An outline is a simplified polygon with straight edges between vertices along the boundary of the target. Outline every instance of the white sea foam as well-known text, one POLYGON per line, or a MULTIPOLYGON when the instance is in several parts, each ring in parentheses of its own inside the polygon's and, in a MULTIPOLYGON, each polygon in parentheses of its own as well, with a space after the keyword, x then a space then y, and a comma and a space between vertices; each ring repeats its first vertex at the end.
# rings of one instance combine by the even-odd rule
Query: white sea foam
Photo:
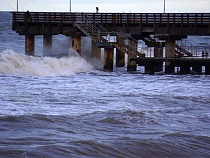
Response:
POLYGON ((14 52, 13 50, 7 50, 0 53, 0 73, 18 75, 28 75, 49 76, 67 76, 82 72, 87 72, 93 70, 93 66, 90 64, 85 60, 79 56, 75 55, 66 57, 59 58, 51 57, 38 57, 28 56, 14 52))

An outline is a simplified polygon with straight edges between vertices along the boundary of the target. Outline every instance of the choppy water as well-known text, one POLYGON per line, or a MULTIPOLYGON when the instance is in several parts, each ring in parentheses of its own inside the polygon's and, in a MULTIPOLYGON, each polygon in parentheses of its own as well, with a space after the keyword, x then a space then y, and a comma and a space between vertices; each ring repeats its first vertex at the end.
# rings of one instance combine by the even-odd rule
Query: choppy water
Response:
MULTIPOLYGON (((113 73, 103 72, 97 69, 88 62, 77 56, 71 56, 62 58, 36 57, 29 57, 24 55, 23 37, 18 35, 5 26, 1 20, 0 43, 0 131, 0 157, 7 158, 45 158, 49 157, 62 158, 84 158, 88 157, 95 158, 137 158, 141 157, 145 158, 168 157, 210 157, 210 92, 209 88, 210 82, 210 76, 200 75, 184 75, 180 76, 168 75, 146 75, 138 73, 133 74, 126 72, 126 68, 117 68, 113 73), (10 32, 6 35, 4 31, 10 32)), ((0 13, 0 15, 5 14, 6 23, 11 23, 11 18, 9 13, 0 13)))

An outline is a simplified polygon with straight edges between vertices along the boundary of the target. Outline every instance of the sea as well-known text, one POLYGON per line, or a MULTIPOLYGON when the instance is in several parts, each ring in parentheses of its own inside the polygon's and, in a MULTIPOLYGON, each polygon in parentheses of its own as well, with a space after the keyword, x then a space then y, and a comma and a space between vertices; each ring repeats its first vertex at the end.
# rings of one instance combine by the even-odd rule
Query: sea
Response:
MULTIPOLYGON (((53 57, 43 57, 42 39, 41 35, 36 37, 35 57, 25 55, 25 37, 18 34, 12 30, 12 14, 9 12, 0 12, 0 157, 5 158, 210 158, 210 76, 206 75, 168 75, 164 74, 148 75, 141 73, 141 68, 136 72, 127 72, 126 67, 120 68, 114 68, 114 72, 104 72, 100 61, 89 57, 85 54, 90 54, 90 45, 87 39, 83 51, 84 57, 79 56, 68 47, 69 41, 67 37, 60 35, 53 37, 53 57), (68 51, 66 57, 59 54, 64 54, 68 51)), ((197 37, 192 36, 188 38, 193 44, 200 45, 210 45, 210 37, 206 36, 197 37)))

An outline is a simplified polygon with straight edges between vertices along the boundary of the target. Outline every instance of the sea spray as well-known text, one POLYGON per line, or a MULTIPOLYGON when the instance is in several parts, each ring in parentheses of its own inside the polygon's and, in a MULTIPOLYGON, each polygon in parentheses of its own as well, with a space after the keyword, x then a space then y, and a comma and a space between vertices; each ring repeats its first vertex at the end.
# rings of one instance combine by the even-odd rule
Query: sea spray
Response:
MULTIPOLYGON (((91 55, 89 56, 85 56, 85 54, 87 54, 89 53, 87 52, 88 53, 84 52, 86 53, 84 54, 82 54, 82 55, 88 63, 89 63, 94 66, 94 69, 102 69, 103 67, 103 62, 101 62, 101 59, 98 59, 94 57, 91 57, 91 55)), ((68 56, 71 57, 78 57, 81 55, 79 53, 74 50, 75 49, 70 48, 69 51, 68 56)), ((90 48, 89 44, 88 47, 87 45, 85 49, 86 51, 88 48, 89 45, 90 48)))
POLYGON ((79 56, 72 56, 59 58, 51 57, 38 57, 28 56, 20 54, 17 53, 12 50, 6 50, 0 53, 0 73, 18 75, 28 75, 49 76, 67 76, 82 72, 87 72, 93 70, 93 66, 90 64, 85 60, 79 56))

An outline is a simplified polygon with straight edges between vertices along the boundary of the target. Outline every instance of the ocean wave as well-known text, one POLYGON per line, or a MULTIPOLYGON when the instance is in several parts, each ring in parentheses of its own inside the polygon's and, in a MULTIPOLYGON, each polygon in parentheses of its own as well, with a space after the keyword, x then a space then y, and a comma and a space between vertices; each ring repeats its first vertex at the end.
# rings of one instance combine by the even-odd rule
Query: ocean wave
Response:
POLYGON ((66 141, 65 143, 60 141, 52 142, 47 142, 43 139, 38 141, 41 145, 34 145, 28 150, 26 146, 30 142, 25 142, 19 149, 13 148, 8 149, 10 150, 4 150, 0 151, 0 155, 6 155, 12 157, 35 157, 39 158, 44 157, 59 157, 57 158, 64 157, 85 158, 89 157, 94 158, 105 158, 109 157, 114 158, 143 158, 172 157, 209 157, 208 147, 203 148, 202 150, 202 146, 198 146, 193 144, 188 144, 188 142, 183 142, 183 144, 176 143, 167 141, 154 139, 149 140, 135 139, 131 139, 127 138, 125 139, 121 139, 103 142, 90 140, 83 140, 69 141, 71 142, 66 141))
POLYGON ((21 75, 50 76, 66 76, 75 75, 76 73, 92 71, 94 67, 81 57, 79 56, 74 56, 58 58, 52 57, 39 57, 29 56, 17 53, 12 50, 6 50, 0 53, 0 73, 7 74, 17 75, 21 75))
MULTIPOLYGON (((87 157, 98 158, 96 157, 105 158, 110 157, 115 158, 119 157, 124 158, 130 157, 135 158, 143 157, 142 158, 150 157, 152 158, 161 157, 210 157, 210 148, 209 144, 210 140, 209 136, 203 136, 191 134, 173 133, 167 133, 159 138, 153 133, 151 134, 147 133, 152 137, 148 138, 146 133, 137 133, 136 129, 132 135, 131 129, 135 130, 130 126, 128 131, 122 131, 124 126, 119 126, 118 122, 113 124, 113 120, 111 118, 111 125, 106 126, 106 122, 110 125, 110 120, 105 120, 105 123, 96 121, 96 116, 89 117, 85 116, 82 117, 42 115, 23 115, 19 116, 14 116, 0 117, 1 121, 0 135, 2 134, 0 142, 0 156, 9 157, 73 157, 78 158, 87 157)), ((131 126, 138 126, 138 124, 133 125, 131 126)))

